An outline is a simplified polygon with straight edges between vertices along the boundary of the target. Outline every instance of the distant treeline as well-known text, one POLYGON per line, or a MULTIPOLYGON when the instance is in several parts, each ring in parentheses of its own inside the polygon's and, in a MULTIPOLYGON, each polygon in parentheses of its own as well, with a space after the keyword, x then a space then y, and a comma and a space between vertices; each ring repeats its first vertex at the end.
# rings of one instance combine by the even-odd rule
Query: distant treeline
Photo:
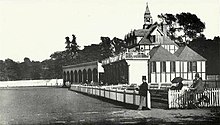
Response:
POLYGON ((67 65, 72 65, 74 64, 87 62, 94 61, 100 61, 103 59, 117 54, 124 50, 125 46, 123 40, 116 38, 111 39, 108 37, 101 37, 101 42, 98 44, 92 44, 88 46, 83 46, 85 47, 81 50, 77 48, 75 48, 69 43, 73 43, 78 46, 75 41, 76 38, 73 34, 73 38, 74 42, 71 42, 67 36, 66 38, 66 42, 67 46, 65 51, 61 51, 55 52, 54 53, 50 55, 50 59, 45 60, 41 62, 37 61, 32 61, 27 57, 25 57, 23 62, 16 62, 11 59, 1 60, 0 61, 0 81, 26 80, 48 79, 58 79, 62 78, 62 66, 67 65), (77 51, 72 52, 73 47, 77 51))
MULTIPOLYGON (((70 53, 68 49, 64 51, 55 52, 51 54, 50 59, 45 60, 41 62, 37 61, 31 61, 29 58, 25 57, 23 62, 16 62, 11 59, 0 60, 0 81, 26 80, 47 79, 58 79, 62 78, 62 66, 92 61, 98 60, 100 61, 105 58, 118 54, 126 49, 126 45, 123 40, 116 38, 111 39, 108 37, 101 37, 101 43, 97 44, 93 44, 89 46, 85 46, 83 50, 78 50, 73 54, 70 53)), ((207 59, 207 74, 220 74, 220 38, 216 36, 213 40, 207 39, 204 37, 200 37, 190 42, 188 45, 190 47, 201 55, 207 59)))

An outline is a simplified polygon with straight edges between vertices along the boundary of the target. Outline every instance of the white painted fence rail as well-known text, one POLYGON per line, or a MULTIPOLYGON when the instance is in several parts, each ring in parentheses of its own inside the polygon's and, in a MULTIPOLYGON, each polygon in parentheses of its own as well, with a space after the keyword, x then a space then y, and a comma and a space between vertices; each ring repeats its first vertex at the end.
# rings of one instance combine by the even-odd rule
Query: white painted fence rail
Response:
POLYGON ((57 86, 61 87, 63 84, 63 79, 51 79, 49 80, 26 80, 10 81, 0 81, 0 87, 26 87, 41 86, 55 86, 59 87, 57 86))
MULTIPOLYGON (((183 108, 188 105, 189 100, 189 96, 187 92, 187 90, 169 90, 168 93, 168 107, 171 108, 183 108)), ((220 106, 220 88, 210 88, 206 89, 202 94, 196 94, 196 100, 197 100, 203 96, 204 96, 208 97, 208 101, 207 102, 203 101, 197 106, 202 107, 216 107, 220 106)))
MULTIPOLYGON (((80 92, 97 96, 113 100, 124 103, 136 105, 139 105, 140 101, 140 99, 139 92, 135 90, 122 90, 109 88, 105 88, 94 86, 89 86, 75 85, 71 85, 70 89, 75 91, 80 92)), ((147 99, 145 96, 145 102, 144 107, 151 109, 151 103, 150 94, 148 90, 147 93, 147 99)))

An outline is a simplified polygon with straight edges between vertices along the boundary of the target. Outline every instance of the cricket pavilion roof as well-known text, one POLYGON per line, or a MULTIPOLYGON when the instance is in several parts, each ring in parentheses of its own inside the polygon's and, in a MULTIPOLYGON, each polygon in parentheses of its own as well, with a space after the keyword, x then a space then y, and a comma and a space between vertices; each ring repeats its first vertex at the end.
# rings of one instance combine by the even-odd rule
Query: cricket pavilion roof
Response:
POLYGON ((150 61, 174 61, 178 60, 178 57, 175 55, 171 53, 160 45, 161 46, 154 47, 150 52, 150 54, 149 52, 151 59, 150 57, 150 61))
POLYGON ((163 39, 164 40, 160 41, 160 44, 167 45, 176 45, 177 47, 177 44, 173 41, 161 31, 159 25, 156 23, 149 25, 147 29, 140 29, 134 30, 132 34, 136 37, 142 37, 140 41, 137 43, 140 45, 148 45, 157 44, 159 43, 154 43, 150 40, 150 36, 155 32, 159 32, 159 33, 163 39))
POLYGON ((173 54, 175 55, 180 59, 178 60, 185 61, 206 61, 206 59, 197 53, 187 46, 183 46, 185 47, 179 47, 179 49, 173 54))

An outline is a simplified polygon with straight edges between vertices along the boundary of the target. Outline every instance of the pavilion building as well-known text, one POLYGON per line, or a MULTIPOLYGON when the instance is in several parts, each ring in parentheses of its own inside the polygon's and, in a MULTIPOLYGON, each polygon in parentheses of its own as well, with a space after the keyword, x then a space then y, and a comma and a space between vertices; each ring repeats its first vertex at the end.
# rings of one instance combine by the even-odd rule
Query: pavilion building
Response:
POLYGON ((167 30, 165 24, 161 25, 154 23, 151 15, 149 9, 147 4, 146 9, 144 16, 144 22, 143 29, 134 30, 127 34, 124 39, 128 47, 127 52, 121 53, 117 56, 108 58, 102 61, 102 65, 104 69, 105 77, 105 82, 112 84, 124 83, 133 84, 142 84, 142 78, 145 77, 149 83, 171 83, 171 80, 176 77, 181 77, 185 79, 192 80, 194 77, 195 73, 199 73, 202 79, 206 79, 206 59, 201 56, 187 46, 180 47, 166 35, 167 30))
POLYGON ((118 84, 122 83, 133 84, 138 84, 138 85, 142 83, 142 78, 146 78, 148 83, 171 83, 171 80, 176 77, 181 77, 185 79, 192 80, 195 74, 199 73, 202 79, 206 79, 206 59, 191 49, 187 46, 180 47, 166 35, 167 31, 166 23, 161 25, 154 23, 151 15, 147 4, 146 9, 144 16, 144 24, 142 29, 136 29, 125 35, 124 41, 126 42, 128 48, 126 52, 121 53, 113 57, 105 58, 100 64, 98 61, 88 62, 72 65, 67 66, 63 66, 63 72, 64 84, 67 80, 72 83, 82 83, 88 80, 88 82, 99 82, 101 81, 105 83, 112 84, 118 84))

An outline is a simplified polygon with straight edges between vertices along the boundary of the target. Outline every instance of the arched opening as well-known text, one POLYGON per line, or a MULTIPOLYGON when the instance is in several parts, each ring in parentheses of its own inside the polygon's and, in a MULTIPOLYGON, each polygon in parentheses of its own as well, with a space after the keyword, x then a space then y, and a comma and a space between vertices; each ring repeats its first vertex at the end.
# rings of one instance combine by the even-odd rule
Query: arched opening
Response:
POLYGON ((98 82, 98 71, 95 67, 93 70, 93 74, 92 72, 93 76, 93 80, 94 82, 98 82))
POLYGON ((78 82, 78 78, 77 75, 78 77, 77 72, 75 69, 74 73, 74 77, 75 77, 74 81, 77 82, 78 82))
POLYGON ((67 82, 66 81, 66 72, 64 70, 63 75, 63 83, 67 82))
POLYGON ((91 69, 88 69, 88 81, 91 82, 92 80, 92 73, 91 69))
POLYGON ((78 73, 79 75, 79 83, 83 82, 82 81, 82 71, 80 69, 78 73))
POLYGON ((71 71, 70 76, 71 85, 73 82, 73 71, 71 71))
POLYGON ((70 82, 70 74, 68 70, 67 73, 67 81, 70 82))
POLYGON ((86 82, 87 78, 87 73, 85 69, 83 71, 83 82, 86 82))

